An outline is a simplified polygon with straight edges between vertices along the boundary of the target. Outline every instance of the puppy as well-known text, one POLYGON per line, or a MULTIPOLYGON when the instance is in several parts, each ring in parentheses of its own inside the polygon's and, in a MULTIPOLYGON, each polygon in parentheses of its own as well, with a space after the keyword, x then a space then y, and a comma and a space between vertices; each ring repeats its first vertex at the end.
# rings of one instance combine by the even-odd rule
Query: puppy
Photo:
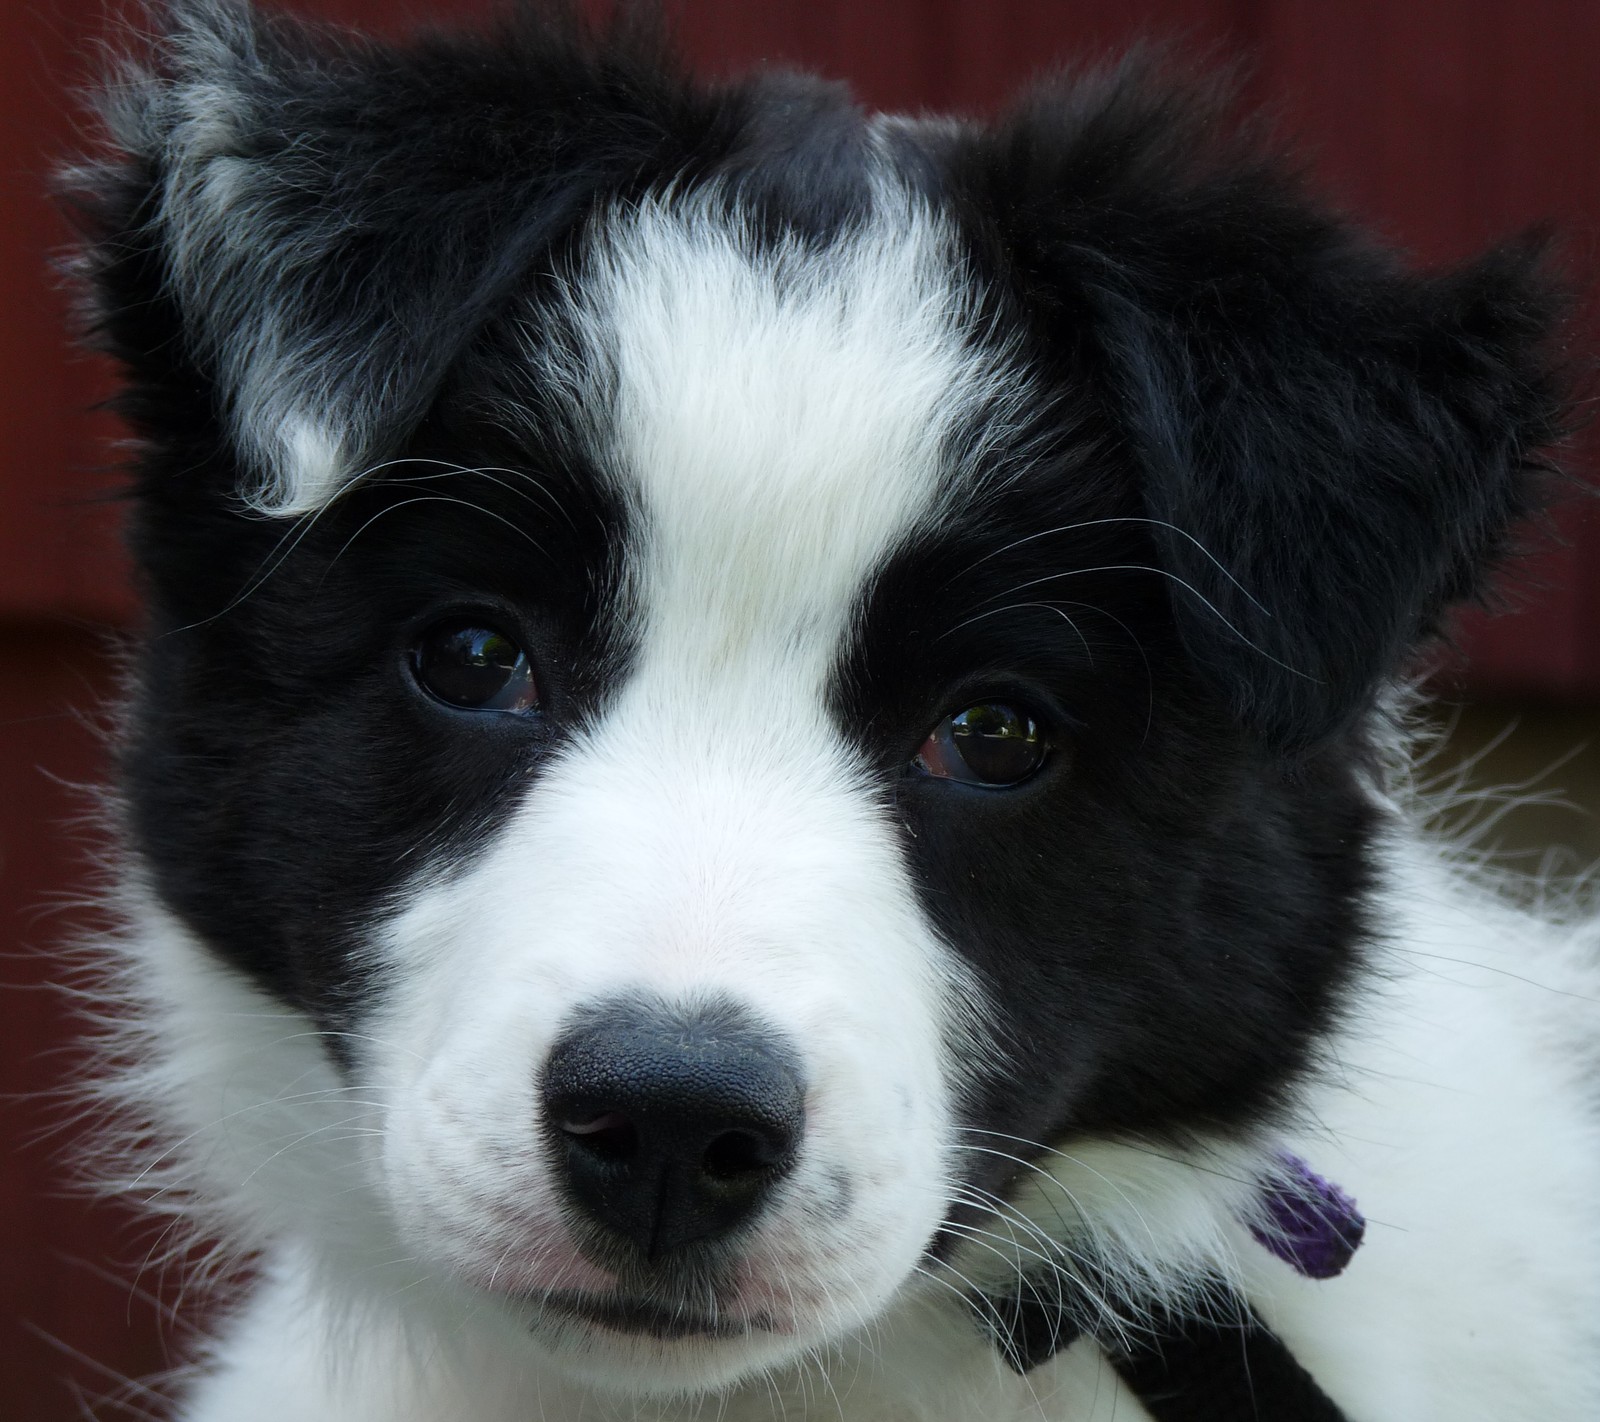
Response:
POLYGON ((863 114, 839 88, 787 73, 701 85, 636 21, 600 32, 543 11, 392 47, 217 0, 182 0, 106 95, 107 149, 73 174, 99 333, 122 364, 133 434, 131 541, 150 611, 120 740, 122 867, 108 1092, 152 1149, 130 1178, 257 1276, 218 1321, 174 1415, 192 1422, 525 1422, 528 1418, 1156 1419, 1589 1420, 1600 1415, 1600 1191, 1593 924, 1538 921, 1479 887, 1413 824, 1395 685, 1451 604, 1474 595, 1539 495, 1540 453, 1562 430, 1556 295, 1528 249, 1423 277, 1318 203, 1202 89, 1132 67, 1039 87, 995 126, 863 114))

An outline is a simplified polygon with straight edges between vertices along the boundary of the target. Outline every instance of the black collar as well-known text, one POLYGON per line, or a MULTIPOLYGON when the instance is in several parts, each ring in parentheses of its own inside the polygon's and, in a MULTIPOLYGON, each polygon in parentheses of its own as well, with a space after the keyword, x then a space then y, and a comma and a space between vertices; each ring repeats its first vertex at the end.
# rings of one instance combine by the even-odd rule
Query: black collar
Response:
MULTIPOLYGON (((1015 1294, 979 1297, 974 1305, 1009 1365, 1021 1375, 1033 1370, 1086 1334, 1099 1344, 1123 1380, 1157 1422, 1347 1422, 1342 1412, 1240 1295, 1220 1281, 1200 1281, 1186 1309, 1169 1303, 1122 1299, 1085 1252, 1065 1253, 1045 1277, 1021 1278, 1015 1294)), ((1280 1150, 1259 1187, 1250 1232, 1261 1245, 1307 1278, 1328 1279, 1343 1271, 1362 1241, 1366 1224, 1353 1199, 1295 1155, 1280 1150)))
MULTIPOLYGON (((1268 1329, 1243 1300, 1213 1291, 1207 1297, 1204 1313, 1179 1314, 1165 1308, 1145 1312, 1138 1322, 1118 1329, 1113 1342, 1103 1327, 1091 1330, 1125 1384, 1157 1422, 1347 1422, 1345 1417, 1278 1336, 1268 1329)), ((1024 1375, 1070 1345, 1085 1332, 1081 1303, 1061 1297, 1062 1284, 1025 1286, 1014 1297, 984 1300, 979 1310, 1008 1364, 1024 1375)))

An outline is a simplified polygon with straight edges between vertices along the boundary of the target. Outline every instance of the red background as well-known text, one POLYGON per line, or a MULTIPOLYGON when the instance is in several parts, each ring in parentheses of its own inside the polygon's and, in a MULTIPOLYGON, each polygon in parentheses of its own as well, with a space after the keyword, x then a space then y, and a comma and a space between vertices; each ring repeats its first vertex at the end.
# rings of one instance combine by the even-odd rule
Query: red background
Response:
MULTIPOLYGON (((50 265, 67 232, 43 195, 49 170, 72 150, 83 119, 71 95, 95 72, 94 41, 107 33, 107 0, 9 0, 0 16, 0 344, 0 1086, 0 1415, 44 1421, 84 1416, 82 1400, 117 1394, 137 1410, 149 1397, 117 1381, 166 1366, 151 1271, 134 1284, 149 1243, 114 1206, 90 1206, 68 1193, 61 1151, 73 1133, 53 1089, 72 1068, 71 1027, 50 952, 75 914, 60 903, 85 877, 89 838, 71 827, 88 803, 74 786, 104 775, 92 728, 84 718, 114 686, 112 636, 134 616, 115 533, 114 425, 91 408, 108 387, 100 363, 68 352, 66 296, 50 265)), ((1600 208, 1600 5, 1583 0, 1075 0, 680 0, 681 31, 690 54, 710 71, 763 62, 796 62, 851 81, 873 107, 989 110, 1030 74, 1064 59, 1109 53, 1139 36, 1174 37, 1185 48, 1241 62, 1247 98, 1270 109, 1338 199, 1427 262, 1448 261, 1536 222, 1554 221, 1578 282, 1591 281, 1600 208)), ((1468 622, 1462 683, 1471 695, 1568 702, 1600 701, 1600 525, 1575 498, 1517 582, 1515 615, 1468 622)), ((394 4, 381 0, 302 0, 303 10, 395 30, 414 14, 480 11, 481 3, 394 4)), ((1580 436, 1569 462, 1587 478, 1593 440, 1580 436)))

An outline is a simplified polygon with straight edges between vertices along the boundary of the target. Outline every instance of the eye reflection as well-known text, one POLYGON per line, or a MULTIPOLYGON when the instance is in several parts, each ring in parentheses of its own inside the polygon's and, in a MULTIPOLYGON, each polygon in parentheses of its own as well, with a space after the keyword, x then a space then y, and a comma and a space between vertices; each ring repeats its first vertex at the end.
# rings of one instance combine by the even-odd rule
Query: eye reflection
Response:
POLYGON ((921 746, 912 765, 931 777, 990 787, 1006 787, 1020 784, 1041 769, 1049 748, 1035 720, 1024 711, 1005 703, 982 703, 967 708, 943 720, 921 746))
POLYGON ((425 632, 412 649, 412 671, 419 685, 437 700, 462 709, 518 714, 536 712, 540 702, 528 655, 514 639, 495 628, 459 621, 439 624, 425 632))

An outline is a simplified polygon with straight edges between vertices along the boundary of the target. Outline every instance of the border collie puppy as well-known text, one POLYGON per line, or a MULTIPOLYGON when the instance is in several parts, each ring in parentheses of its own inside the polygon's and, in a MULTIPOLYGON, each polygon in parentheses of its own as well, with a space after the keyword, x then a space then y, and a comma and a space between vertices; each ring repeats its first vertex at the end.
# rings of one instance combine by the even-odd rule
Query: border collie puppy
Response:
POLYGON ((132 1178, 257 1271, 197 1364, 175 1415, 191 1422, 526 1422, 530 1419, 839 1417, 850 1422, 1215 1418, 1589 1422, 1600 1414, 1600 1132, 1594 927, 1538 921, 1476 886, 1411 824, 1392 691, 1408 657, 1505 551, 1562 421, 1551 287, 1526 249, 1423 277, 1319 205, 1204 93, 1133 68, 1042 86, 996 125, 864 115, 839 88, 787 73, 696 84, 632 21, 600 34, 543 12, 392 47, 215 0, 182 0, 107 96, 107 151, 75 172, 99 331, 124 368, 134 462, 132 541, 151 611, 125 718, 117 1099, 156 1148, 132 1178))

